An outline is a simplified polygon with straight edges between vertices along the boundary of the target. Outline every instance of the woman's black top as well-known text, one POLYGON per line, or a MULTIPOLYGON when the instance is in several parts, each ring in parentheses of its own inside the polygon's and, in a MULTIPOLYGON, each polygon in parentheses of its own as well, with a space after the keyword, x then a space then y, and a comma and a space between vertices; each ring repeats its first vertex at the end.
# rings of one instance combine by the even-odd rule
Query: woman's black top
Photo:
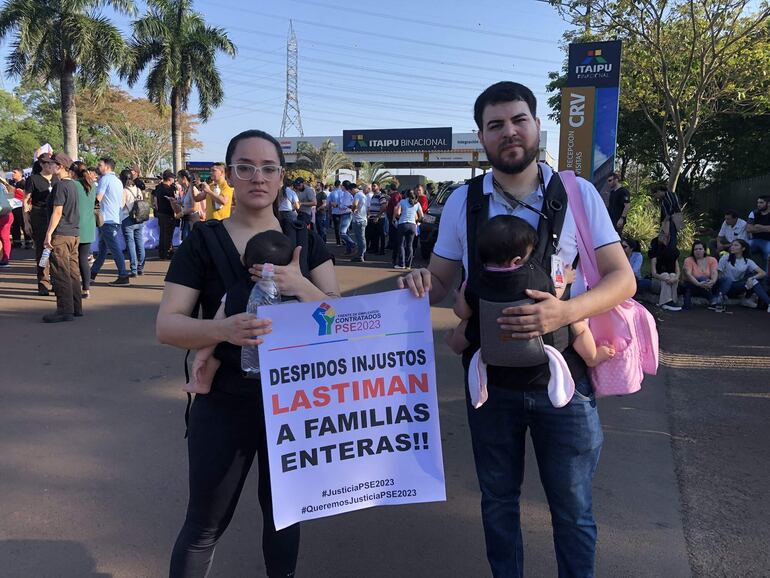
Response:
MULTIPOLYGON (((227 291, 205 242, 201 228, 206 225, 201 223, 194 228, 175 253, 164 280, 200 291, 199 302, 203 319, 212 319, 220 306, 223 297, 227 291)), ((214 379, 213 388, 239 394, 254 395, 259 394, 258 380, 243 378, 240 367, 240 348, 228 343, 219 343, 214 355, 223 363, 214 379)), ((307 251, 308 269, 311 271, 332 258, 323 241, 315 232, 308 232, 308 243, 303 250, 307 251)), ((227 233, 228 244, 223 248, 229 253, 228 258, 240 261, 240 254, 227 233)), ((231 289, 237 293, 241 293, 250 286, 238 283, 231 289)), ((228 315, 245 311, 246 303, 243 299, 243 308, 238 312, 227 311, 228 315)))
POLYGON ((676 263, 680 255, 678 249, 665 245, 660 244, 657 238, 652 240, 648 253, 650 259, 656 258, 656 272, 659 274, 676 272, 676 263))

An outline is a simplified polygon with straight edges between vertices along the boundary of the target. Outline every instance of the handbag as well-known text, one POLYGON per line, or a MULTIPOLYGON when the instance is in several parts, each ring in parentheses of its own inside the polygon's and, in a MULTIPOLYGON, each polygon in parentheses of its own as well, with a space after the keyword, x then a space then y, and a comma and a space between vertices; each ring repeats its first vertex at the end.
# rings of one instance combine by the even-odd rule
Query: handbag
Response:
MULTIPOLYGON (((597 345, 612 345, 616 351, 615 356, 593 368, 589 368, 589 375, 597 397, 630 394, 640 390, 644 374, 655 375, 658 367, 658 335, 654 318, 641 304, 630 298, 608 311, 590 318, 588 323, 597 345)), ((580 267, 585 279, 588 290, 599 283, 601 276, 599 272, 589 223, 574 173, 570 171, 560 171, 576 226, 580 267)))

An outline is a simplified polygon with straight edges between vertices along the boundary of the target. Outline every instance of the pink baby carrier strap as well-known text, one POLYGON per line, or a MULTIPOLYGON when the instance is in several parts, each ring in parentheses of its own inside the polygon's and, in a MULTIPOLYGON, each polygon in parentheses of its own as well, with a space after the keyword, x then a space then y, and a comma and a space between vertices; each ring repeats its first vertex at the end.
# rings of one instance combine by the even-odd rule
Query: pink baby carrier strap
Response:
MULTIPOLYGON (((589 374, 597 397, 634 393, 639 390, 645 373, 655 375, 658 367, 658 336, 654 318, 642 305, 632 299, 628 299, 609 311, 589 319, 588 323, 597 345, 612 345, 616 351, 615 356, 593 368, 589 368, 589 374)), ((585 278, 587 289, 595 286, 601 279, 596 258, 591 231, 580 190, 573 171, 560 171, 559 174, 565 187, 577 231, 578 250, 580 257, 580 268, 585 278)))

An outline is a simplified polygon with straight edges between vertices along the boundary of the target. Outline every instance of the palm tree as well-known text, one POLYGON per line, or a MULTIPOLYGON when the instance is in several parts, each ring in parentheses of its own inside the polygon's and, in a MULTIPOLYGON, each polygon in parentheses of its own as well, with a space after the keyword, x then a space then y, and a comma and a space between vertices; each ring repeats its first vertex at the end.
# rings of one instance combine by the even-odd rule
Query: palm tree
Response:
POLYGON ((369 163, 368 161, 363 161, 359 170, 359 180, 368 184, 375 184, 383 185, 384 183, 393 179, 393 175, 388 171, 383 169, 384 164, 380 162, 369 163))
POLYGON ((75 102, 76 74, 81 84, 93 87, 98 92, 106 87, 111 69, 120 65, 125 53, 125 43, 119 30, 97 10, 106 5, 124 14, 134 14, 133 0, 7 0, 0 11, 0 41, 13 32, 12 52, 7 58, 6 74, 27 81, 47 83, 59 80, 61 117, 65 152, 72 158, 78 158, 77 114, 75 102))
POLYGON ((330 139, 328 139, 318 148, 307 142, 302 142, 298 143, 297 152, 298 150, 297 165, 300 168, 304 168, 312 172, 316 178, 325 184, 329 176, 336 174, 341 169, 352 169, 354 165, 347 155, 342 152, 335 150, 336 146, 330 139))
POLYGON ((142 71, 150 65, 150 70, 145 84, 148 98, 162 110, 170 105, 173 158, 174 171, 182 169, 182 113, 187 111, 193 88, 197 89, 199 106, 198 115, 204 121, 208 120, 212 110, 222 103, 224 96, 221 77, 216 65, 217 52, 222 52, 230 56, 235 56, 236 48, 223 28, 208 26, 201 14, 192 10, 192 0, 147 0, 148 13, 132 23, 133 35, 129 43, 129 58, 120 72, 132 87, 136 83, 142 71))

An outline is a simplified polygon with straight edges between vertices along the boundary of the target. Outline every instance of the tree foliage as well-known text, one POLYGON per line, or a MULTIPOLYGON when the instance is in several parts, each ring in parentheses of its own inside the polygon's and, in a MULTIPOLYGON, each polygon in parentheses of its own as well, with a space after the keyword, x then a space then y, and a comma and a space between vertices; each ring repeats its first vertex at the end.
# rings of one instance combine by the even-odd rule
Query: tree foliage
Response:
POLYGON ((394 176, 388 171, 383 168, 383 163, 379 162, 369 163, 369 161, 364 161, 361 165, 359 171, 359 180, 364 183, 369 184, 375 184, 383 185, 391 180, 394 176))
POLYGON ((765 2, 757 6, 748 0, 642 0, 569 0, 558 3, 560 11, 578 25, 585 27, 595 38, 623 40, 623 78, 621 92, 621 117, 630 122, 631 134, 646 136, 639 121, 643 117, 655 140, 658 158, 668 170, 668 187, 675 191, 682 174, 705 169, 693 148, 699 132, 723 115, 751 115, 765 113, 769 108, 770 39, 768 35, 770 9, 765 2))
POLYGON ((148 98, 162 110, 171 107, 171 125, 174 169, 181 168, 183 157, 183 142, 181 128, 181 113, 188 110, 190 98, 194 88, 198 95, 198 115, 205 123, 213 110, 223 102, 224 96, 221 76, 216 65, 216 57, 219 52, 235 57, 236 48, 223 28, 207 25, 202 14, 193 10, 192 0, 147 0, 148 13, 132 23, 133 36, 129 42, 129 55, 120 71, 131 87, 137 82, 142 71, 149 68, 145 87, 148 98))
POLYGON ((125 44, 120 32, 109 19, 97 11, 106 5, 122 13, 133 14, 133 0, 7 0, 0 11, 0 40, 13 35, 12 49, 7 58, 6 75, 44 84, 58 82, 60 90, 60 107, 65 149, 74 159, 77 155, 77 119, 75 102, 76 82, 98 91, 106 88, 112 68, 121 64, 125 51, 125 44))
POLYGON ((325 183, 341 169, 352 169, 354 165, 347 155, 342 152, 336 150, 336 146, 331 139, 327 139, 321 146, 317 148, 310 143, 303 141, 298 143, 298 151, 297 164, 298 168, 303 168, 313 173, 314 177, 324 183, 325 183))

